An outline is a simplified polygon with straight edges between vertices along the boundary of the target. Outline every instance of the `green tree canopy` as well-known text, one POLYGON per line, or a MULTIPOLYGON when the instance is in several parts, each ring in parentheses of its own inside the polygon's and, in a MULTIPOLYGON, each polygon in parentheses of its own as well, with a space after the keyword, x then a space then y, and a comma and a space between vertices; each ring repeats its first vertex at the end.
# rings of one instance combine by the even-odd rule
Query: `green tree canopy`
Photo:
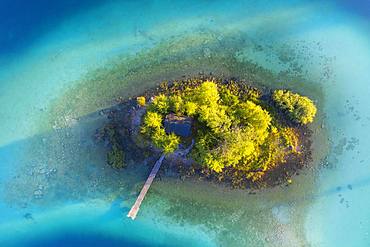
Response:
MULTIPOLYGON (((195 145, 191 154, 196 162, 218 173, 230 168, 244 172, 247 177, 257 181, 266 171, 283 161, 285 156, 296 151, 299 144, 298 134, 291 128, 280 125, 278 120, 273 118, 271 114, 263 107, 260 91, 252 88, 240 87, 236 84, 225 85, 206 80, 201 82, 196 81, 183 85, 175 84, 182 89, 167 87, 165 94, 158 94, 148 106, 148 110, 143 120, 142 127, 142 133, 149 137, 155 146, 167 153, 173 152, 182 140, 174 134, 166 134, 163 125, 163 120, 168 113, 192 117, 196 124, 196 131, 193 135, 195 145)), ((292 120, 302 124, 312 122, 317 110, 314 104, 309 98, 283 90, 276 90, 273 94, 273 99, 279 107, 288 113, 292 120)))
POLYGON ((303 124, 307 124, 313 121, 317 111, 316 107, 312 100, 305 96, 300 95, 286 90, 275 90, 273 94, 273 99, 278 106, 283 110, 288 112, 292 120, 298 123, 303 124))

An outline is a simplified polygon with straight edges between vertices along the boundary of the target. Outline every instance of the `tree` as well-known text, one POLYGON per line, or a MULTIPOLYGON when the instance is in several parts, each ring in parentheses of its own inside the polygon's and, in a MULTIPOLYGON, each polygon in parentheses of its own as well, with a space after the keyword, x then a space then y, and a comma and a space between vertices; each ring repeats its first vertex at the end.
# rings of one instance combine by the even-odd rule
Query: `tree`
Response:
POLYGON ((199 115, 198 119, 200 122, 204 122, 214 133, 219 133, 228 130, 231 125, 231 121, 227 115, 226 114, 225 107, 217 105, 203 105, 199 107, 198 111, 198 115, 199 115))
POLYGON ((150 138, 155 146, 161 149, 166 153, 170 153, 176 150, 180 142, 180 138, 172 133, 168 135, 165 133, 165 129, 163 127, 162 121, 162 117, 159 113, 150 111, 148 111, 145 116, 143 122, 143 124, 141 128, 141 133, 142 133, 150 138))
POLYGON ((168 97, 163 94, 160 94, 156 96, 155 97, 153 100, 152 105, 156 111, 162 114, 167 114, 169 110, 170 106, 168 97))
POLYGON ((255 137, 260 144, 264 141, 268 134, 268 129, 271 123, 271 117, 269 113, 260 106, 250 101, 245 102, 240 104, 239 105, 236 111, 236 118, 241 125, 247 126, 253 128, 255 132, 255 137))
POLYGON ((171 133, 169 134, 164 136, 163 140, 161 144, 161 148, 163 149, 164 153, 170 153, 174 152, 177 148, 180 142, 180 138, 173 133, 171 133))
POLYGON ((198 87, 193 90, 193 99, 194 97, 196 103, 201 106, 204 105, 212 106, 217 105, 220 98, 217 87, 217 84, 212 81, 207 80, 198 87))
POLYGON ((150 129, 156 129, 161 128, 162 124, 162 117, 159 113, 151 111, 148 111, 145 116, 144 119, 144 125, 143 127, 149 130, 150 129))
POLYGON ((137 102, 139 106, 145 106, 146 102, 146 101, 145 97, 141 96, 139 97, 137 97, 137 102))
POLYGON ((184 103, 182 97, 178 95, 173 95, 169 97, 169 100, 170 110, 175 113, 179 115, 185 114, 184 113, 184 103))
POLYGON ((196 114, 198 107, 199 106, 195 103, 190 101, 188 103, 187 101, 184 105, 185 114, 189 116, 194 116, 196 114))
POLYGON ((250 129, 244 128, 238 128, 228 132, 226 132, 223 137, 223 141, 220 147, 221 147, 219 152, 221 159, 226 166, 232 166, 237 167, 240 163, 242 161, 246 162, 252 158, 255 152, 258 147, 257 143, 255 143, 253 138, 254 134, 250 129))
POLYGON ((313 121, 317 111, 316 107, 312 100, 305 96, 300 95, 286 90, 275 90, 273 94, 273 99, 279 108, 285 111, 287 111, 291 119, 296 122, 302 124, 307 124, 313 121))

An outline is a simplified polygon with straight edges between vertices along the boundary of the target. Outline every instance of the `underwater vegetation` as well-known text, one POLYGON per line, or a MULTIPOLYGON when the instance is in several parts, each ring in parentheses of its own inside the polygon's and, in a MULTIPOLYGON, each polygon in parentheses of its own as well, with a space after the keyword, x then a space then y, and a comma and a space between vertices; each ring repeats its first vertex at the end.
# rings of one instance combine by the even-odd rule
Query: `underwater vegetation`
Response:
POLYGON ((108 140, 111 146, 109 151, 107 154, 107 163, 113 167, 114 168, 118 169, 126 167, 126 165, 124 161, 125 156, 122 147, 122 145, 119 138, 118 131, 117 131, 115 126, 111 125, 108 125, 103 128, 102 133, 108 140))

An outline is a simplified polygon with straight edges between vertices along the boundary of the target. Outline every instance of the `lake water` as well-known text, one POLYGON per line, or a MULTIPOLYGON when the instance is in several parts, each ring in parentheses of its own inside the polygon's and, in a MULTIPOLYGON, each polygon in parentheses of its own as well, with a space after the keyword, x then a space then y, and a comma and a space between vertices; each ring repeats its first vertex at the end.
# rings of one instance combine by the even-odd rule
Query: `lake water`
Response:
POLYGON ((370 152, 370 13, 370 2, 365 0, 349 1, 306 1, 300 0, 278 1, 82 1, 43 1, 2 0, 0 4, 0 226, 0 246, 370 246, 370 152), (125 217, 150 170, 150 165, 130 163, 128 169, 121 171, 112 170, 105 163, 106 147, 94 141, 95 130, 107 121, 101 111, 117 104, 115 99, 133 97, 167 79, 173 79, 200 73, 241 78, 272 87, 287 87, 315 98, 319 107, 318 119, 312 126, 315 130, 315 165, 294 178, 292 184, 251 194, 245 191, 234 190, 203 181, 181 180, 165 177, 155 180, 135 222, 125 217))

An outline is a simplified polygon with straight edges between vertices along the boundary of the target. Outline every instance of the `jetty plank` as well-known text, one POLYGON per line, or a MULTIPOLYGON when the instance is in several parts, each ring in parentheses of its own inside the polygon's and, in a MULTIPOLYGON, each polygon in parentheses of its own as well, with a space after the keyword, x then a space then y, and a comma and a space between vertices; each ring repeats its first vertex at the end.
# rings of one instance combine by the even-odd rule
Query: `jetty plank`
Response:
POLYGON ((140 206, 143 200, 153 181, 155 177, 161 166, 163 160, 165 156, 165 154, 162 154, 160 158, 157 161, 152 169, 152 170, 143 187, 139 195, 131 209, 127 215, 127 217, 129 217, 133 220, 135 219, 138 212, 140 208, 140 206))

